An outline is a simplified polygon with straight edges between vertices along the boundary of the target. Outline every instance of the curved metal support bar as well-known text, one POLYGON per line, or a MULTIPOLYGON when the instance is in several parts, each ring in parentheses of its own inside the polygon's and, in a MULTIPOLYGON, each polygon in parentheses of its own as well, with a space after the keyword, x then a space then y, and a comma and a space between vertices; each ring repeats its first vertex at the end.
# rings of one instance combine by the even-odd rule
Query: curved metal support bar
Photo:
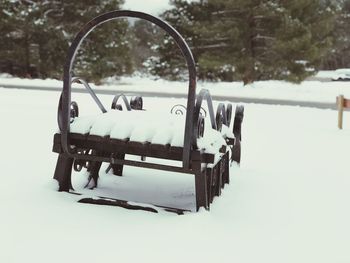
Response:
POLYGON ((244 113, 244 107, 243 105, 239 105, 236 107, 235 114, 235 115, 233 127, 233 132, 236 138, 240 140, 240 141, 242 140, 241 127, 243 121, 244 113))
POLYGON ((224 125, 227 125, 229 128, 232 120, 232 104, 230 103, 227 104, 226 113, 227 123, 224 125))
POLYGON ((143 100, 141 96, 135 96, 130 99, 130 105, 131 109, 136 110, 143 110, 143 100))
MULTIPOLYGON (((218 122, 222 117, 222 124, 223 124, 229 127, 231 123, 232 113, 232 104, 227 104, 227 109, 224 104, 225 103, 219 103, 218 107, 217 108, 216 118, 217 126, 219 126, 218 122)), ((222 128, 218 129, 221 130, 221 129, 222 128)))
POLYGON ((244 116, 244 106, 242 105, 238 105, 236 108, 235 112, 235 116, 233 126, 233 132, 235 136, 236 140, 235 139, 235 144, 232 149, 231 162, 234 161, 235 161, 239 164, 240 164, 241 156, 241 141, 242 139, 241 128, 244 116))
POLYGON ((221 132, 223 123, 224 124, 227 125, 227 119, 225 105, 223 103, 219 103, 217 107, 216 116, 216 118, 217 130, 221 132))
POLYGON ((195 106, 195 115, 200 114, 200 111, 202 107, 203 100, 206 100, 207 102, 208 110, 212 128, 216 130, 217 130, 216 122, 215 121, 215 117, 214 113, 212 99, 209 90, 205 89, 202 89, 197 96, 197 98, 195 106))
POLYGON ((72 69, 75 58, 81 44, 91 31, 98 26, 108 21, 116 19, 120 17, 132 17, 146 20, 158 26, 167 32, 174 40, 180 49, 187 64, 189 75, 189 81, 187 107, 186 118, 186 125, 184 135, 183 166, 185 168, 189 168, 190 162, 191 143, 193 135, 193 126, 194 110, 196 90, 196 71, 195 64, 192 53, 186 42, 178 32, 170 25, 166 22, 151 15, 141 12, 122 10, 114 11, 103 14, 89 21, 80 31, 73 40, 68 52, 64 68, 62 100, 63 114, 61 140, 63 149, 66 154, 71 155, 75 152, 70 148, 69 133, 70 127, 69 116, 70 112, 71 90, 72 69))
MULTIPOLYGON (((194 124, 196 124, 199 122, 201 113, 200 112, 200 111, 202 107, 203 100, 206 100, 208 108, 211 125, 213 129, 217 130, 217 126, 214 113, 212 99, 210 94, 208 90, 206 89, 202 89, 197 96, 197 98, 194 111, 194 124)), ((193 129, 192 143, 195 147, 198 143, 196 142, 197 138, 194 134, 198 134, 197 128, 195 125, 193 129)))
POLYGON ((119 94, 115 96, 112 102, 111 108, 114 109, 116 109, 117 103, 120 97, 121 98, 122 98, 126 107, 128 111, 131 111, 131 107, 129 103, 129 102, 124 94, 119 94))
POLYGON ((202 106, 201 109, 200 113, 205 117, 207 117, 207 112, 202 106))
POLYGON ((74 118, 79 116, 79 109, 78 104, 74 101, 72 101, 71 104, 71 118, 73 118, 74 120, 74 118))
MULTIPOLYGON (((59 129, 62 133, 63 122, 62 101, 62 93, 59 100, 58 110, 57 113, 57 120, 59 128, 59 129)), ((70 124, 74 119, 74 118, 79 116, 79 109, 78 104, 74 101, 73 100, 70 104, 70 119, 69 117, 70 124)))
POLYGON ((80 77, 73 77, 71 81, 72 84, 75 83, 83 84, 84 86, 92 97, 93 99, 96 103, 100 109, 103 113, 106 113, 107 111, 92 89, 86 81, 80 77))

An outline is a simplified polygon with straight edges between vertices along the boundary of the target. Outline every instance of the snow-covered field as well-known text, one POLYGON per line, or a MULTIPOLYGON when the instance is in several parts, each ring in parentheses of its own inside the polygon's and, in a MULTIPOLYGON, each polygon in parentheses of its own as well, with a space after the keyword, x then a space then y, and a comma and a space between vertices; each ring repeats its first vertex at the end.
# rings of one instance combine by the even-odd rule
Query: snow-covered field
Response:
MULTIPOLYGON (((240 98, 276 99, 281 100, 304 101, 316 102, 335 103, 336 96, 342 94, 346 97, 350 97, 350 82, 328 81, 324 82, 316 81, 305 81, 300 84, 295 84, 282 81, 270 80, 272 81, 259 81, 244 87, 242 82, 221 82, 217 83, 203 82, 198 82, 198 89, 205 88, 209 90, 212 95, 240 98)), ((179 94, 183 95, 187 94, 188 83, 179 81, 175 82, 167 81, 160 79, 156 80, 148 78, 133 76, 135 77, 123 77, 118 80, 111 78, 105 80, 104 85, 98 86, 91 85, 97 89, 109 90, 127 93, 136 91, 152 93, 156 93, 179 94)), ((25 86, 51 88, 62 88, 62 82, 57 80, 24 79, 9 77, 5 75, 0 75, 0 87, 6 85, 25 86)), ((335 72, 322 71, 314 78, 327 79, 335 72)), ((82 85, 75 84, 74 87, 84 89, 82 85)))
MULTIPOLYGON (((349 165, 350 133, 350 112, 344 114, 344 130, 337 130, 337 111, 295 107, 246 104, 243 128, 242 163, 240 167, 231 167, 231 184, 225 188, 221 197, 215 199, 209 212, 204 210, 180 216, 164 212, 157 214, 140 211, 132 211, 115 207, 86 205, 75 202, 77 197, 55 191, 56 185, 52 179, 57 155, 51 152, 52 136, 57 129, 56 112, 59 93, 4 89, 0 89, 0 114, 1 118, 0 145, 1 166, 0 201, 0 262, 114 262, 236 262, 243 263, 270 262, 327 263, 350 262, 350 169, 349 165)), ((123 196, 132 197, 137 201, 161 202, 170 199, 180 203, 193 197, 193 178, 163 175, 159 172, 130 170, 112 186, 123 196)), ((150 110, 168 107, 181 100, 145 98, 145 107, 150 110)), ((96 108, 87 95, 77 94, 77 102, 83 101, 82 114, 96 108)), ((100 96, 106 105, 110 105, 113 96, 100 96)), ((74 173, 74 180, 79 181, 84 175, 74 173)), ((244 96, 252 94, 255 88, 251 87, 244 96)), ((108 176, 102 175, 102 181, 108 182, 108 176)), ((300 96, 306 98, 308 93, 304 91, 300 96)))

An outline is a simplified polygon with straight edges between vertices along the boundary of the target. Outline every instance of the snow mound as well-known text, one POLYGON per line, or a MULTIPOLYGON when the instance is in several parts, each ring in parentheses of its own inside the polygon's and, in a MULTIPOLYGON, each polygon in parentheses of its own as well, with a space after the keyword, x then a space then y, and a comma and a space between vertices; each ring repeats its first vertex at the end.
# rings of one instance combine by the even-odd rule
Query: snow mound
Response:
MULTIPOLYGON (((79 117, 75 118, 70 127, 70 131, 73 133, 94 135, 104 137, 108 136, 112 139, 124 140, 128 139, 132 142, 139 142, 144 143, 148 142, 155 144, 165 145, 169 144, 176 147, 183 147, 184 141, 185 116, 181 115, 156 115, 155 112, 150 113, 145 111, 111 111, 102 114, 79 117)), ((221 132, 216 131, 209 125, 210 121, 206 120, 206 125, 203 138, 198 139, 198 147, 206 152, 216 154, 222 146, 227 144, 224 137, 234 137, 227 126, 224 126, 221 132)))

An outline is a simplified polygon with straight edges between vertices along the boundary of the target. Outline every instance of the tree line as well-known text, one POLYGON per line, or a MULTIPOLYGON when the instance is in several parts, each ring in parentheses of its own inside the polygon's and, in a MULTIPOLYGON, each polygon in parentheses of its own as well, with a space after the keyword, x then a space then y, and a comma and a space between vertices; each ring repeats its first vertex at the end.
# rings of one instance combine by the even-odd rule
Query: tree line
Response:
MULTIPOLYGON (((246 84, 257 80, 278 79, 299 82, 321 69, 331 69, 350 67, 350 0, 203 0, 191 2, 184 0, 171 0, 171 7, 160 15, 181 33, 190 46, 197 64, 198 77, 203 80, 220 81, 229 81, 242 80, 246 84)), ((16 76, 38 78, 61 78, 65 57, 70 43, 81 27, 92 18, 105 12, 122 8, 123 0, 103 0, 73 1, 53 0, 49 1, 19 0, 1 0, 0 5, 0 72, 5 72, 16 76)), ((141 72, 168 79, 177 79, 186 78, 186 65, 172 39, 159 28, 141 20, 119 19, 102 25, 90 34, 79 51, 73 74, 85 76, 89 81, 97 82, 106 77, 141 72)))

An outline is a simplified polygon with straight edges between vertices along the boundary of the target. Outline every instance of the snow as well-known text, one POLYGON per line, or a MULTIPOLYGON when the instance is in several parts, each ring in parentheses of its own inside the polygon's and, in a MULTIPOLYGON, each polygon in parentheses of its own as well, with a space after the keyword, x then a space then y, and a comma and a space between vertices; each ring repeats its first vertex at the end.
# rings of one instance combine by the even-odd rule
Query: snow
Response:
POLYGON ((317 73, 316 77, 323 78, 327 78, 331 79, 334 76, 335 72, 334 70, 323 70, 325 71, 321 71, 317 73))
POLYGON ((71 123, 70 127, 70 131, 73 133, 88 134, 90 131, 92 126, 95 122, 98 117, 102 116, 102 114, 98 115, 92 115, 88 116, 80 117, 75 118, 73 123, 71 123))
MULTIPOLYGON (((350 211, 349 207, 350 193, 349 159, 350 139, 350 112, 344 112, 344 130, 337 130, 337 111, 285 106, 246 104, 242 135, 242 163, 240 167, 233 166, 230 171, 231 181, 220 197, 215 199, 209 212, 204 210, 179 216, 164 212, 157 214, 141 211, 134 211, 113 207, 77 204, 77 196, 56 192, 57 184, 52 180, 57 154, 51 152, 53 135, 57 128, 56 114, 59 92, 52 92, 0 89, 0 110, 1 122, 0 151, 1 161, 0 210, 0 262, 62 262, 63 257, 72 262, 107 262, 112 260, 126 262, 236 262, 245 263, 266 262, 309 263, 350 262, 350 211)), ((96 192, 85 190, 87 195, 113 194, 132 201, 169 205, 176 204, 182 207, 194 207, 194 181, 192 176, 137 168, 127 167, 123 178, 101 174, 101 184, 96 192)), ((315 83, 308 82, 294 88, 283 82, 271 82, 286 92, 286 96, 300 92, 306 97, 310 97, 306 90, 313 94, 334 101, 333 89, 344 89, 342 85, 315 83)), ((144 102, 147 109, 153 111, 185 101, 179 99, 145 98, 144 102)), ((99 110, 87 94, 74 94, 74 98, 79 104, 81 113, 96 114, 99 110)), ((74 185, 78 191, 87 179, 83 174, 73 173, 74 185)), ((109 105, 113 96, 99 96, 105 105, 109 105)), ((249 87, 246 96, 255 90, 259 95, 260 83, 253 87, 249 87)), ((244 89, 232 87, 233 93, 244 89)), ((272 92, 264 83, 266 93, 272 92)), ((203 82, 203 86, 212 86, 203 82)))
POLYGON ((334 75, 332 78, 332 80, 345 80, 349 81, 350 79, 350 68, 343 68, 335 70, 334 75))
MULTIPOLYGON (((316 81, 305 81, 300 84, 295 84, 282 81, 271 80, 269 81, 258 81, 250 85, 244 86, 242 82, 221 82, 217 83, 203 82, 198 82, 197 88, 197 92, 203 88, 208 89, 213 96, 223 96, 237 98, 255 98, 300 101, 335 103, 335 97, 342 93, 346 97, 350 97, 350 86, 349 82, 342 82, 328 81, 324 82, 316 81)), ((188 88, 188 83, 179 81, 175 82, 158 79, 159 80, 138 76, 131 77, 123 77, 118 80, 111 78, 105 80, 105 84, 101 86, 91 85, 93 89, 100 90, 104 90, 127 93, 130 92, 146 92, 150 94, 162 93, 172 95, 180 95, 187 96, 188 88)), ((40 88, 53 89, 62 89, 62 81, 49 79, 47 80, 36 80, 4 77, 0 76, 0 87, 8 85, 23 86, 30 86, 40 88)), ((321 72, 316 77, 323 79, 327 79, 326 72, 321 72)), ((77 89, 85 89, 83 85, 73 84, 73 87, 77 89)))
POLYGON ((210 123, 208 126, 209 121, 207 117, 206 119, 204 133, 203 138, 199 138, 198 141, 198 147, 201 149, 205 149, 205 152, 215 154, 219 152, 220 148, 224 145, 226 146, 226 143, 221 133, 221 132, 212 129, 210 123))
MULTIPOLYGON (((185 120, 185 115, 180 115, 170 114, 171 107, 167 111, 165 106, 165 111, 154 111, 150 113, 147 111, 122 111, 112 110, 106 113, 92 116, 83 116, 75 118, 71 123, 71 133, 88 134, 103 137, 108 136, 112 139, 130 139, 131 142, 137 142, 144 143, 149 142, 156 144, 164 145, 168 144, 179 147, 183 147, 184 142, 185 120)), ((217 154, 221 147, 226 144, 223 135, 227 135, 234 139, 232 132, 228 132, 228 127, 225 127, 222 133, 212 129, 208 116, 205 123, 207 124, 205 128, 203 137, 198 140, 198 147, 208 153, 217 154)))
POLYGON ((163 126, 156 130, 156 132, 151 140, 152 145, 153 144, 157 144, 164 145, 171 144, 172 139, 174 135, 174 131, 173 127, 163 126))
POLYGON ((149 0, 146 2, 135 0, 126 0, 124 6, 123 4, 123 9, 129 9, 135 11, 140 11, 148 13, 155 15, 158 15, 165 10, 170 7, 169 2, 170 1, 164 0, 149 0))
MULTIPOLYGON (((233 135, 232 129, 231 129, 227 126, 223 124, 222 127, 221 134, 226 137, 229 138, 235 138, 234 133, 233 135)), ((234 121, 233 119, 231 123, 233 124, 233 120, 234 121)))

